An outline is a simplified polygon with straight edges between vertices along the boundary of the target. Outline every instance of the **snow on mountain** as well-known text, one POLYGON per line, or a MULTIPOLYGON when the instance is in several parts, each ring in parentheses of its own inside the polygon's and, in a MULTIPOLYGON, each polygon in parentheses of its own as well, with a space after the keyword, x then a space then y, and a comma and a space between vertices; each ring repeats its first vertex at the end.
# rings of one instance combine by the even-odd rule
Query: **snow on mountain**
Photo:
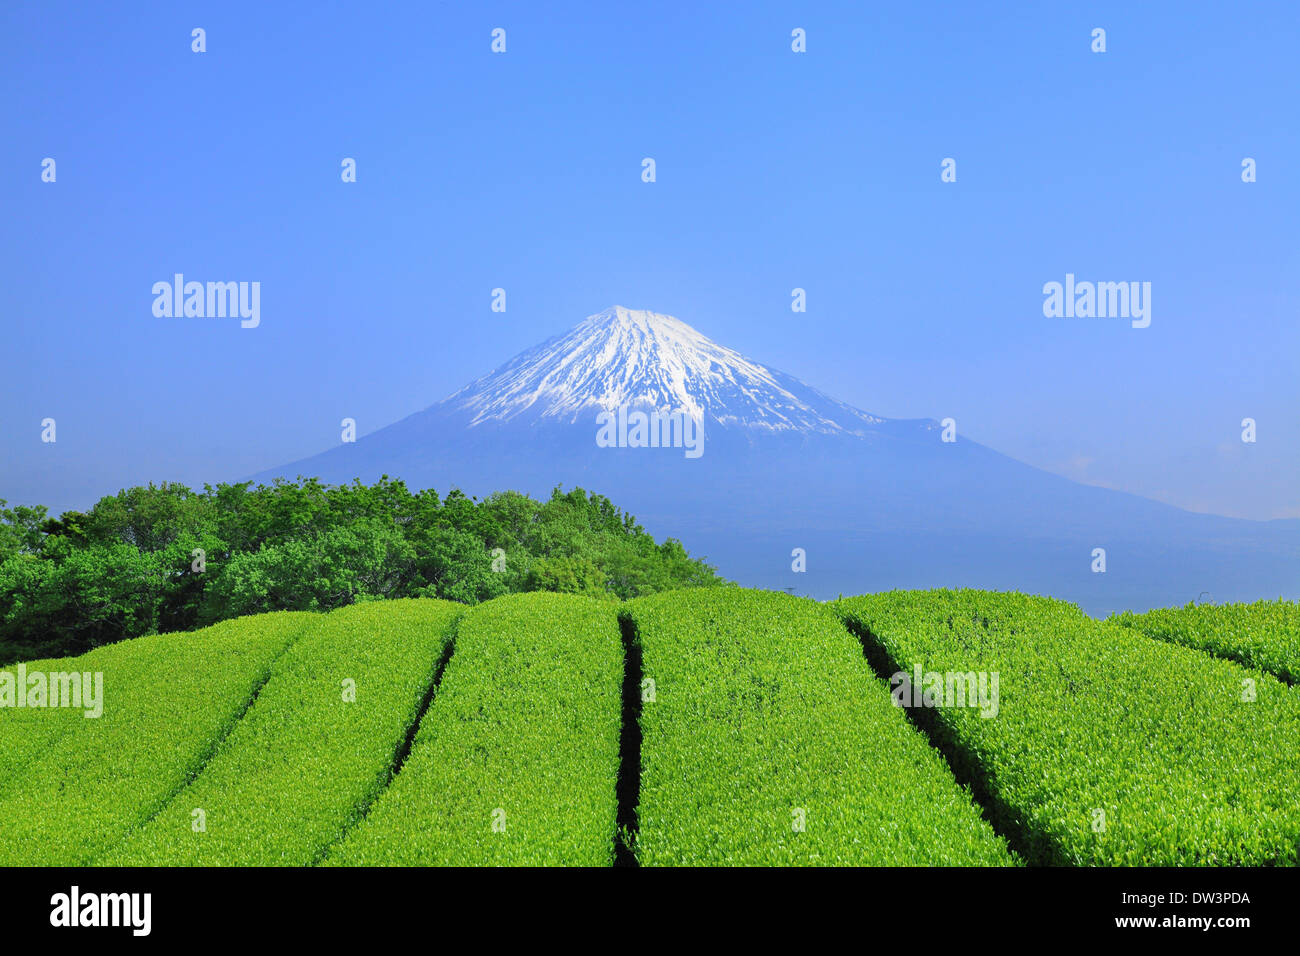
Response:
POLYGON ((794 377, 758 363, 716 343, 674 316, 616 306, 591 316, 567 332, 521 353, 488 375, 464 387, 439 404, 444 410, 468 415, 471 427, 488 422, 539 419, 571 424, 601 411, 626 406, 683 411, 710 424, 769 431, 859 435, 884 421, 832 399, 794 377))

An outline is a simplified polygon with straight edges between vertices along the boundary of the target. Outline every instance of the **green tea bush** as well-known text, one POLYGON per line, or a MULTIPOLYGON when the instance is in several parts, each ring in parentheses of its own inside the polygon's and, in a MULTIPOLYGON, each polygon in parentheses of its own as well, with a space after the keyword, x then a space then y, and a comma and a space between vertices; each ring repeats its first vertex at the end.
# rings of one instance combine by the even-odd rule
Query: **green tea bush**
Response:
POLYGON ((356 821, 391 779, 393 764, 429 692, 437 664, 450 643, 452 627, 465 606, 440 600, 405 599, 355 605, 329 613, 284 654, 254 703, 197 778, 140 831, 96 862, 111 865, 305 865, 313 862, 356 821), (204 830, 195 833, 191 815, 196 808, 205 811, 204 830))
POLYGON ((1203 650, 1268 672, 1291 684, 1300 683, 1300 603, 1279 600, 1218 605, 1206 604, 1189 604, 1183 608, 1154 610, 1143 614, 1127 612, 1112 617, 1115 622, 1138 629, 1150 637, 1203 650))
POLYGON ((1300 826, 1300 694, 1270 676, 1186 648, 1150 640, 1136 630, 1090 619, 1072 604, 1019 594, 970 591, 929 591, 872 595, 839 601, 836 610, 900 671, 998 673, 1000 686, 998 715, 988 720, 969 708, 935 707, 913 712, 928 722, 955 765, 985 797, 993 818, 1031 863, 1087 865, 1225 865, 1296 864, 1300 826))
MULTIPOLYGON (((0 706, 0 796, 21 783, 25 767, 49 751, 62 736, 75 730, 85 719, 85 709, 72 708, 16 707, 16 700, 0 706)), ((105 660, 114 656, 105 654, 104 648, 76 657, 47 659, 26 662, 21 669, 16 665, 0 668, 0 681, 11 680, 16 693, 28 674, 103 672, 105 660)), ((21 691, 26 696, 25 682, 21 691)))
POLYGON ((148 636, 102 648, 75 659, 44 662, 49 670, 96 670, 103 673, 103 714, 89 719, 80 711, 0 709, 0 759, 15 775, 0 791, 0 865, 85 865, 164 806, 201 768, 246 709, 283 650, 321 616, 302 612, 281 613, 231 620, 194 633, 148 636), (51 721, 42 738, 30 732, 44 720, 51 721))
POLYGON ((325 859, 331 865, 608 865, 613 859, 617 803, 623 650, 615 613, 610 606, 582 596, 533 593, 498 598, 473 608, 458 622, 454 651, 435 700, 421 722, 413 750, 396 778, 364 819, 325 859))
POLYGON ((776 593, 726 588, 685 591, 641 598, 627 605, 643 653, 643 687, 654 692, 641 706, 641 774, 636 853, 639 863, 651 865, 996 865, 1016 862, 936 751, 891 702, 888 687, 871 672, 860 646, 830 611, 810 601, 776 593))

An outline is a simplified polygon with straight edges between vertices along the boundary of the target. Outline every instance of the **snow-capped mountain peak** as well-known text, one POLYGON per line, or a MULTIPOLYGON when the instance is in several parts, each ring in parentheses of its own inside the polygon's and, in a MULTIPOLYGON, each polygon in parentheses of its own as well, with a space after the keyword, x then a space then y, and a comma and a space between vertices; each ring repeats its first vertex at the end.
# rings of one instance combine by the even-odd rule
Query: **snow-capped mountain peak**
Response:
POLYGON ((682 411, 706 424, 767 430, 857 434, 882 421, 828 397, 790 375, 755 362, 715 342, 681 320, 664 314, 615 306, 590 316, 567 332, 519 354, 504 365, 449 397, 442 406, 469 416, 471 425, 534 418, 570 424, 622 406, 682 411))

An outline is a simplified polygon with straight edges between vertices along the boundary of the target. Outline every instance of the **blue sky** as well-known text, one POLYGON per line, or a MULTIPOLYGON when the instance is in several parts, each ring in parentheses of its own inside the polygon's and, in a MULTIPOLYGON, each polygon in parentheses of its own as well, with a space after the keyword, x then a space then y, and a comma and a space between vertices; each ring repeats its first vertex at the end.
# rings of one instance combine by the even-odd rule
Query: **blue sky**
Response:
POLYGON ((1194 509, 1255 518, 1300 515, 1300 247, 1298 6, 1294 3, 1176 4, 676 4, 319 4, 303 15, 244 3, 131 5, 9 4, 0 11, 0 266, 4 277, 6 374, 0 378, 0 498, 72 507, 146 480, 227 481, 334 445, 344 415, 365 434, 434 402, 523 349, 614 303, 674 314, 719 341, 875 414, 956 419, 962 434, 1039 467, 1194 509), (1152 282, 1152 325, 1139 331, 1122 320, 1044 318, 1042 286, 1070 272, 1082 279, 1152 282), (155 318, 151 286, 178 271, 193 279, 261 282, 261 327, 241 330, 238 320, 155 318), (341 158, 357 159, 358 182, 340 182, 341 158), (791 288, 807 289, 808 312, 790 312, 791 288), (57 444, 40 442, 42 418, 57 419, 57 444), (957 183, 940 183, 942 158, 957 159, 957 183), (1245 416, 1258 420, 1257 444, 1239 441, 1245 416), (492 288, 507 289, 507 313, 490 312, 492 288), (191 28, 207 30, 207 53, 191 53, 191 28), (1241 182, 1242 158, 1258 161, 1258 183, 1241 182), (1090 52, 1092 28, 1107 30, 1107 53, 1090 52), (808 53, 790 51, 793 28, 806 29, 808 53), (507 53, 490 52, 494 27, 507 30, 507 53), (57 160, 57 182, 41 182, 42 158, 57 160), (640 181, 645 156, 657 160, 657 183, 640 181))

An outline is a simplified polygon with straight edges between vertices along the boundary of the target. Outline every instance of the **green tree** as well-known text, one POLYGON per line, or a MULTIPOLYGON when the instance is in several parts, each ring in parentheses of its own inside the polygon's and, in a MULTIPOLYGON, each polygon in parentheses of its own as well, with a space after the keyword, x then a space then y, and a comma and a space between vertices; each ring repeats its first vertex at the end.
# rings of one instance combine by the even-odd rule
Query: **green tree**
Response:
POLYGON ((55 520, 41 506, 0 506, 0 661, 81 651, 107 642, 159 631, 185 630, 238 615, 277 610, 328 610, 357 601, 432 595, 471 604, 510 592, 545 589, 624 599, 671 588, 719 582, 712 568, 687 554, 678 541, 657 542, 605 496, 557 487, 544 503, 514 491, 499 492, 479 501, 454 488, 441 498, 432 488, 412 493, 402 481, 383 476, 377 483, 330 486, 310 477, 255 486, 247 482, 209 486, 197 492, 175 482, 129 488, 100 500, 87 512, 68 511, 55 520))

